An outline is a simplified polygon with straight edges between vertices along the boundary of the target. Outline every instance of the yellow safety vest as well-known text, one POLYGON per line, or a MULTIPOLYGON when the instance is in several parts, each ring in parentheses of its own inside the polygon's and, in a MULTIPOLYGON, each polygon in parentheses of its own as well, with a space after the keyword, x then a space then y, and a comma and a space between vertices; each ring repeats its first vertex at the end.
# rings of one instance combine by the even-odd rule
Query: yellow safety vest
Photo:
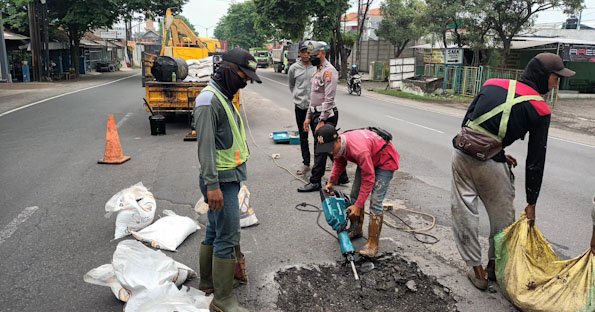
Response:
POLYGON ((230 170, 235 168, 246 162, 249 157, 249 152, 246 140, 244 125, 239 112, 236 107, 232 105, 228 99, 216 88, 209 85, 202 90, 201 92, 209 91, 214 93, 224 108, 229 122, 233 137, 233 144, 229 149, 216 151, 216 166, 218 171, 230 170), (239 115, 239 126, 230 107, 230 106, 234 108, 234 111, 239 115))
POLYGON ((508 90, 506 101, 488 112, 480 116, 474 120, 468 120, 465 126, 479 132, 480 132, 501 142, 504 138, 506 134, 509 119, 512 107, 519 103, 531 100, 543 101, 543 97, 536 95, 531 95, 515 97, 517 81, 515 80, 510 80, 508 90), (480 124, 500 113, 502 113, 501 122, 500 120, 498 136, 493 134, 481 126, 480 124))

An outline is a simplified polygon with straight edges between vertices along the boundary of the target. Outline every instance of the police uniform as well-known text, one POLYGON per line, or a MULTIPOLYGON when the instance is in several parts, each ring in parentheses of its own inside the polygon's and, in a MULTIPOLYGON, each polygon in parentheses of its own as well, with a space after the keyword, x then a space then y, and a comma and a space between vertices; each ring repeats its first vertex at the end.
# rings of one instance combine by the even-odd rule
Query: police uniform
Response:
POLYGON ((317 69, 311 81, 311 94, 309 110, 306 118, 311 120, 311 125, 315 126, 320 120, 332 123, 336 125, 338 117, 335 101, 336 88, 338 83, 338 72, 331 63, 325 60, 321 65, 321 68, 317 69))
MULTIPOLYGON (((335 97, 338 80, 338 72, 330 62, 324 60, 314 74, 311 81, 311 86, 310 105, 307 114, 306 119, 310 120, 310 128, 314 134, 316 127, 320 121, 337 126, 339 114, 335 102, 335 97)), ((298 189, 299 192, 303 192, 316 191, 320 188, 320 184, 325 171, 327 157, 333 158, 327 153, 318 153, 316 150, 318 143, 316 136, 314 140, 315 145, 314 150, 315 151, 314 164, 311 171, 310 183, 298 189)), ((326 43, 318 42, 316 47, 312 47, 312 51, 319 51, 326 48, 326 43)), ((346 183, 349 179, 344 171, 339 180, 341 182, 346 183)))

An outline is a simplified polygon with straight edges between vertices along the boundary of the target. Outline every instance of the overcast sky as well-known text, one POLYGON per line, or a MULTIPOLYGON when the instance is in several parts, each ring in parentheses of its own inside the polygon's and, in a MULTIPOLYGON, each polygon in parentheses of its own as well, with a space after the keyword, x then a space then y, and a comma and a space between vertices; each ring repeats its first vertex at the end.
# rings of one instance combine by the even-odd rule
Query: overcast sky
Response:
MULTIPOLYGON (((230 4, 236 2, 243 2, 243 0, 190 0, 183 8, 183 15, 189 19, 201 36, 207 36, 212 37, 215 26, 221 17, 225 15, 230 4)), ((561 9, 552 10, 540 13, 536 22, 537 24, 552 23, 559 23, 564 22, 566 18, 561 9)), ((595 28, 595 0, 585 0, 585 4, 587 8, 583 11, 582 19, 584 24, 588 24, 595 28)), ((355 0, 349 1, 353 4, 358 2, 355 0)), ((349 11, 356 11, 355 6, 349 11)), ((380 0, 374 1, 379 4, 380 0)))

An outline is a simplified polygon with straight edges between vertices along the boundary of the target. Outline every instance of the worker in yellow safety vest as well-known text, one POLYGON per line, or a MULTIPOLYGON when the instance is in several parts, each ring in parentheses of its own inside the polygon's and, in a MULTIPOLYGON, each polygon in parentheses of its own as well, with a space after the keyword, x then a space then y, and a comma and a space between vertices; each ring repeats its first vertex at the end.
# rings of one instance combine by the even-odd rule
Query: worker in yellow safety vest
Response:
POLYGON ((235 48, 222 56, 222 63, 214 75, 208 86, 204 88, 196 99, 194 111, 200 168, 199 187, 209 207, 206 234, 199 251, 200 280, 199 289, 208 294, 215 293, 210 306, 212 311, 248 311, 240 306, 233 292, 234 276, 241 281, 246 281, 245 266, 245 258, 239 250, 240 236, 240 221, 238 197, 240 182, 246 180, 247 173, 246 164, 249 154, 243 122, 239 112, 232 103, 234 94, 246 86, 248 81, 262 82, 256 73, 256 60, 246 50, 235 48))

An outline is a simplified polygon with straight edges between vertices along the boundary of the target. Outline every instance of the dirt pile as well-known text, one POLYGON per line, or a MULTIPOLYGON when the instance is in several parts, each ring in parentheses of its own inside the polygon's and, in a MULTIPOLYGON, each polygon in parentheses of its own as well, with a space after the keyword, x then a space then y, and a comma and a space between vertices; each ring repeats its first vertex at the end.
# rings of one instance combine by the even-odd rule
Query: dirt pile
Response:
POLYGON ((275 279, 279 286, 279 295, 276 307, 283 311, 335 311, 339 312, 358 311, 457 311, 454 300, 450 294, 450 290, 438 283, 434 277, 428 276, 421 272, 415 262, 410 263, 392 253, 387 253, 373 260, 358 259, 357 267, 360 278, 359 282, 354 279, 350 267, 339 263, 335 265, 330 265, 308 268, 291 268, 278 272, 275 279))

